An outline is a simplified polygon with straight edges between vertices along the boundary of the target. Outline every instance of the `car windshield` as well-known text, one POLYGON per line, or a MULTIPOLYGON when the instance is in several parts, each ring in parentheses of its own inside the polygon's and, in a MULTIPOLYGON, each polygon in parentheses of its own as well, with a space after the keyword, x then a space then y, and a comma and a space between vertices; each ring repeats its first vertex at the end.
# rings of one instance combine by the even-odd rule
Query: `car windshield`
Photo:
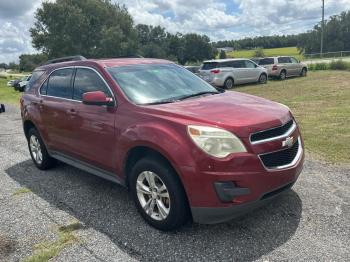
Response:
POLYGON ((180 100, 199 95, 219 93, 216 89, 187 70, 174 64, 155 64, 151 65, 136 65, 108 68, 109 72, 130 100, 137 104, 157 104, 174 102, 180 100))

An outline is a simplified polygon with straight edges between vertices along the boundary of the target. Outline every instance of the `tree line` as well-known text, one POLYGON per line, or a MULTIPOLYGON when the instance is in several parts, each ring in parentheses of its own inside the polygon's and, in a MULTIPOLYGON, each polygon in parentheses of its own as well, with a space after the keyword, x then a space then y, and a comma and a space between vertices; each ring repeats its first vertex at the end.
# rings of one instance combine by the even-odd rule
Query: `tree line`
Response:
MULTIPOLYGON (((107 0, 58 0, 54 2, 43 2, 36 12, 34 25, 30 30, 33 46, 41 53, 32 55, 21 55, 18 68, 22 71, 31 71, 40 64, 49 59, 73 55, 82 55, 88 58, 105 58, 138 56, 168 59, 182 64, 199 62, 206 59, 212 59, 218 55, 217 48, 222 47, 232 47, 236 50, 240 49, 271 48, 297 46, 301 53, 318 52, 320 43, 320 24, 316 25, 312 30, 298 35, 266 36, 236 40, 212 42, 208 36, 196 34, 169 33, 162 26, 153 26, 142 24, 135 25, 133 19, 125 7, 107 0)), ((336 16, 332 16, 325 24, 325 52, 339 50, 350 50, 350 10, 336 16)), ((219 57, 226 57, 223 53, 219 57)))

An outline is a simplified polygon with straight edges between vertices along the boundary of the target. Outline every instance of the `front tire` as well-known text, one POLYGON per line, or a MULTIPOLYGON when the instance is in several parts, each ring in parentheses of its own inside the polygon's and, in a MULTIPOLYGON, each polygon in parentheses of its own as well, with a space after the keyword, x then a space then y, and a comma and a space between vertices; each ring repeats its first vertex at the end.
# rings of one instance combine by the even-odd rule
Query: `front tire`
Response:
POLYGON ((224 88, 227 89, 232 89, 234 86, 234 80, 231 78, 227 78, 224 83, 224 88))
POLYGON ((258 79, 259 84, 266 84, 267 82, 267 75, 263 73, 263 74, 260 75, 259 80, 258 79))
POLYGON ((164 231, 174 230, 180 227, 189 220, 189 209, 187 199, 184 190, 178 177, 174 170, 166 162, 159 158, 153 158, 147 157, 138 161, 132 170, 129 179, 129 186, 133 199, 138 210, 141 215, 151 226, 164 231))
POLYGON ((307 75, 307 69, 305 68, 303 68, 300 74, 301 77, 306 77, 307 75))
POLYGON ((31 157, 33 161, 37 168, 41 170, 46 170, 54 166, 56 162, 48 153, 45 145, 39 133, 35 128, 31 128, 28 133, 28 145, 31 157))

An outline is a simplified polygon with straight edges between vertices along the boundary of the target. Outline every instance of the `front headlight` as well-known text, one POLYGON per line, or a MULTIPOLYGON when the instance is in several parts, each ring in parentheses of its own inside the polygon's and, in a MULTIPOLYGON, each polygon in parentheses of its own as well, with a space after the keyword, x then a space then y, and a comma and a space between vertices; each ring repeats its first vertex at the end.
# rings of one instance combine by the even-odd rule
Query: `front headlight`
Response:
POLYGON ((212 127, 200 126, 194 126, 190 125, 192 126, 188 126, 188 133, 196 145, 208 154, 215 157, 222 158, 227 156, 232 153, 247 152, 245 147, 239 138, 230 132, 222 129, 212 127))

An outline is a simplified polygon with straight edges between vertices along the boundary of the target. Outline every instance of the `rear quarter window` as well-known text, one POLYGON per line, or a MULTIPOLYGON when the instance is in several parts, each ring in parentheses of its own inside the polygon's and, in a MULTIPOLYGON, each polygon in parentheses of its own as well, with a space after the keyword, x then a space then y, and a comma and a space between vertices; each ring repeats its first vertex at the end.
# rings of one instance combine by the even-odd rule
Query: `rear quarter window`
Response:
POLYGON ((270 65, 274 64, 274 58, 263 58, 265 59, 261 59, 259 62, 259 65, 270 65))
POLYGON ((291 63, 291 61, 289 57, 279 57, 278 59, 278 63, 291 63))
POLYGON ((31 90, 42 76, 44 75, 45 71, 46 70, 37 70, 33 72, 32 75, 29 80, 28 85, 27 83, 25 91, 27 91, 31 90))
POLYGON ((210 70, 218 67, 219 65, 219 63, 217 62, 205 62, 207 63, 203 63, 201 70, 210 70))

